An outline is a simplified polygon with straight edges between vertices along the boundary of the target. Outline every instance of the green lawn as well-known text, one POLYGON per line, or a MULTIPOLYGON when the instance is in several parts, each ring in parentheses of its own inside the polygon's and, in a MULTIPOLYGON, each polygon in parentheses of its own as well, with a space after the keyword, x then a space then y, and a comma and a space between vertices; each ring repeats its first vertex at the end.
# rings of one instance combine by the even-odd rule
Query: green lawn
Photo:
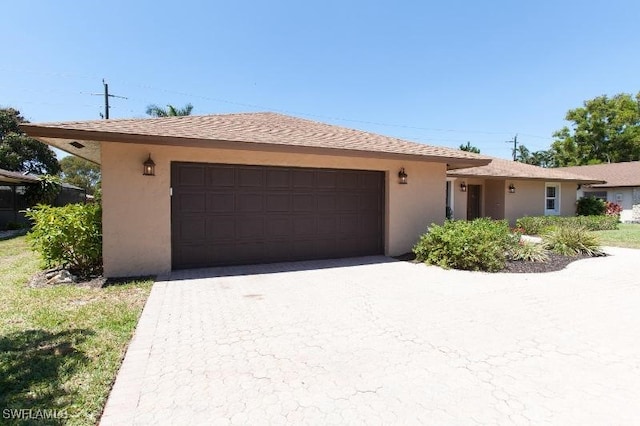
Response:
POLYGON ((39 258, 29 248, 24 237, 0 241, 0 401, 1 423, 94 425, 98 421, 119 366, 151 287, 152 281, 135 281, 99 289, 64 285, 46 288, 30 288, 26 286, 28 279, 39 270, 39 258), (6 419, 8 409, 33 410, 21 416, 33 416, 31 421, 6 419), (62 418, 39 420, 36 416, 49 416, 53 414, 62 418))
POLYGON ((602 245, 607 246, 611 246, 633 248, 640 249, 640 224, 619 224, 619 230, 601 231, 595 231, 599 238, 602 245))

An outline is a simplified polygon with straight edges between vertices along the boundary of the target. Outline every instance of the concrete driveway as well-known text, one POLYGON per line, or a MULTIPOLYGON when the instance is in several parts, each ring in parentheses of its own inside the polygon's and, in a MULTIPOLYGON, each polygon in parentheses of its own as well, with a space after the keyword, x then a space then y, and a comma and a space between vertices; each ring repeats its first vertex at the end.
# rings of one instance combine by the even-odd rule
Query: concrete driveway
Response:
POLYGON ((607 249, 614 256, 577 261, 561 272, 542 274, 493 274, 450 271, 380 257, 174 272, 169 279, 155 283, 102 418, 102 425, 143 424, 528 424, 638 424, 640 412, 640 250, 607 249))

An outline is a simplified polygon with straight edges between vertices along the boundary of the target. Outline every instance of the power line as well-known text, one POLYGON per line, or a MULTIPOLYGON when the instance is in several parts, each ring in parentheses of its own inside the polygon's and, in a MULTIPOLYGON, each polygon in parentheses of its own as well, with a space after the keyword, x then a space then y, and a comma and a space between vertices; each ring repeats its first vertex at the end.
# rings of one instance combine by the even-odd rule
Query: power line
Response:
POLYGON ((513 152, 512 150, 513 157, 513 161, 516 161, 517 159, 517 143, 518 145, 517 139, 518 135, 516 134, 513 139, 514 140, 506 141, 504 142, 507 143, 513 143, 513 152))
MULTIPOLYGON (((115 95, 109 93, 108 85, 103 78, 102 81, 104 88, 104 114, 100 113, 101 117, 105 119, 109 119, 109 112, 110 108, 109 103, 109 98, 116 98, 127 99, 126 97, 115 95)), ((91 94, 94 95, 103 95, 101 94, 91 94)))

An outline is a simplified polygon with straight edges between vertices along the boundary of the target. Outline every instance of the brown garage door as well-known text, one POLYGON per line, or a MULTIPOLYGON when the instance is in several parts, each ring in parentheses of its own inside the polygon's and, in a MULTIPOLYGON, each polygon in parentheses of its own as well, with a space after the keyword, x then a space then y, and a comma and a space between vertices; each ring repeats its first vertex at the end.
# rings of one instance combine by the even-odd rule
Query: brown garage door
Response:
POLYGON ((192 163, 171 163, 172 199, 172 265, 174 269, 212 266, 345 257, 378 254, 383 254, 384 192, 384 172, 349 170, 192 163))

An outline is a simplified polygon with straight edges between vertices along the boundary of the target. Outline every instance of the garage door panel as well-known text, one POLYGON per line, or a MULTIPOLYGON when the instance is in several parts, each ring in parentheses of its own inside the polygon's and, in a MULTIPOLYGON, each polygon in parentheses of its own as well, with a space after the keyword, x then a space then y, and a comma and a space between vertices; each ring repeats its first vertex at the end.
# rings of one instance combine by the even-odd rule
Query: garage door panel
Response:
POLYGON ((190 267, 195 267, 208 264, 211 261, 208 250, 208 245, 203 243, 204 244, 193 244, 185 245, 181 246, 177 254, 177 261, 190 267))
POLYGON ((205 186, 205 167, 202 165, 190 165, 179 169, 178 176, 182 186, 205 186))
POLYGON ((240 213, 258 212, 262 212, 264 209, 264 195, 261 193, 242 193, 242 192, 236 195, 236 211, 240 213))
POLYGON ((319 216, 317 221, 318 231, 318 235, 323 236, 331 235, 335 235, 338 231, 338 222, 339 218, 334 216, 319 216))
POLYGON ((267 188, 272 189, 289 189, 291 185, 291 171, 284 169, 268 169, 267 172, 267 188))
POLYGON ((206 219, 202 217, 189 217, 187 216, 180 220, 179 229, 179 233, 181 238, 191 241, 206 241, 206 219))
POLYGON ((336 188, 338 175, 339 172, 327 170, 322 170, 317 172, 317 188, 321 190, 331 190, 336 188))
POLYGON ((293 237, 295 238, 313 235, 317 235, 316 222, 316 218, 312 216, 293 216, 293 237))
POLYGON ((207 167, 206 171, 207 181, 207 187, 212 188, 227 188, 235 186, 235 168, 232 166, 222 166, 224 167, 211 168, 207 167))
POLYGON ((232 216, 214 216, 216 217, 207 218, 207 239, 210 241, 234 241, 236 237, 235 226, 236 219, 232 216))
POLYGON ((177 196, 176 201, 180 210, 185 213, 204 213, 206 210, 206 194, 202 193, 194 193, 192 194, 188 193, 186 194, 182 194, 177 196))
POLYGON ((234 193, 222 192, 207 192, 206 195, 206 206, 207 212, 214 213, 235 213, 235 208, 236 196, 234 193))
POLYGON ((292 195, 293 201, 293 212, 313 212, 316 210, 316 206, 314 194, 310 193, 304 193, 300 194, 296 193, 292 195))
POLYGON ((172 163, 172 265, 174 269, 226 265, 342 257, 383 253, 383 203, 384 176, 382 172, 303 168, 184 163, 172 163))
POLYGON ((237 172, 237 183, 240 189, 253 188, 259 188, 263 187, 265 182, 264 175, 264 168, 252 167, 238 167, 237 172))
POLYGON ((290 235, 290 216, 270 216, 265 217, 266 237, 270 239, 283 238, 288 238, 290 235))
POLYGON ((236 218, 236 238, 245 240, 250 239, 261 239, 265 237, 264 217, 257 216, 241 216, 236 218))
POLYGON ((337 205, 337 209, 340 211, 351 211, 353 212, 358 211, 359 201, 359 193, 355 192, 347 192, 338 194, 337 205))
POLYGON ((266 212, 289 212, 291 209, 291 195, 287 192, 283 193, 271 193, 266 195, 266 212))
POLYGON ((292 187, 295 189, 309 189, 315 187, 315 172, 308 170, 292 170, 292 187))

